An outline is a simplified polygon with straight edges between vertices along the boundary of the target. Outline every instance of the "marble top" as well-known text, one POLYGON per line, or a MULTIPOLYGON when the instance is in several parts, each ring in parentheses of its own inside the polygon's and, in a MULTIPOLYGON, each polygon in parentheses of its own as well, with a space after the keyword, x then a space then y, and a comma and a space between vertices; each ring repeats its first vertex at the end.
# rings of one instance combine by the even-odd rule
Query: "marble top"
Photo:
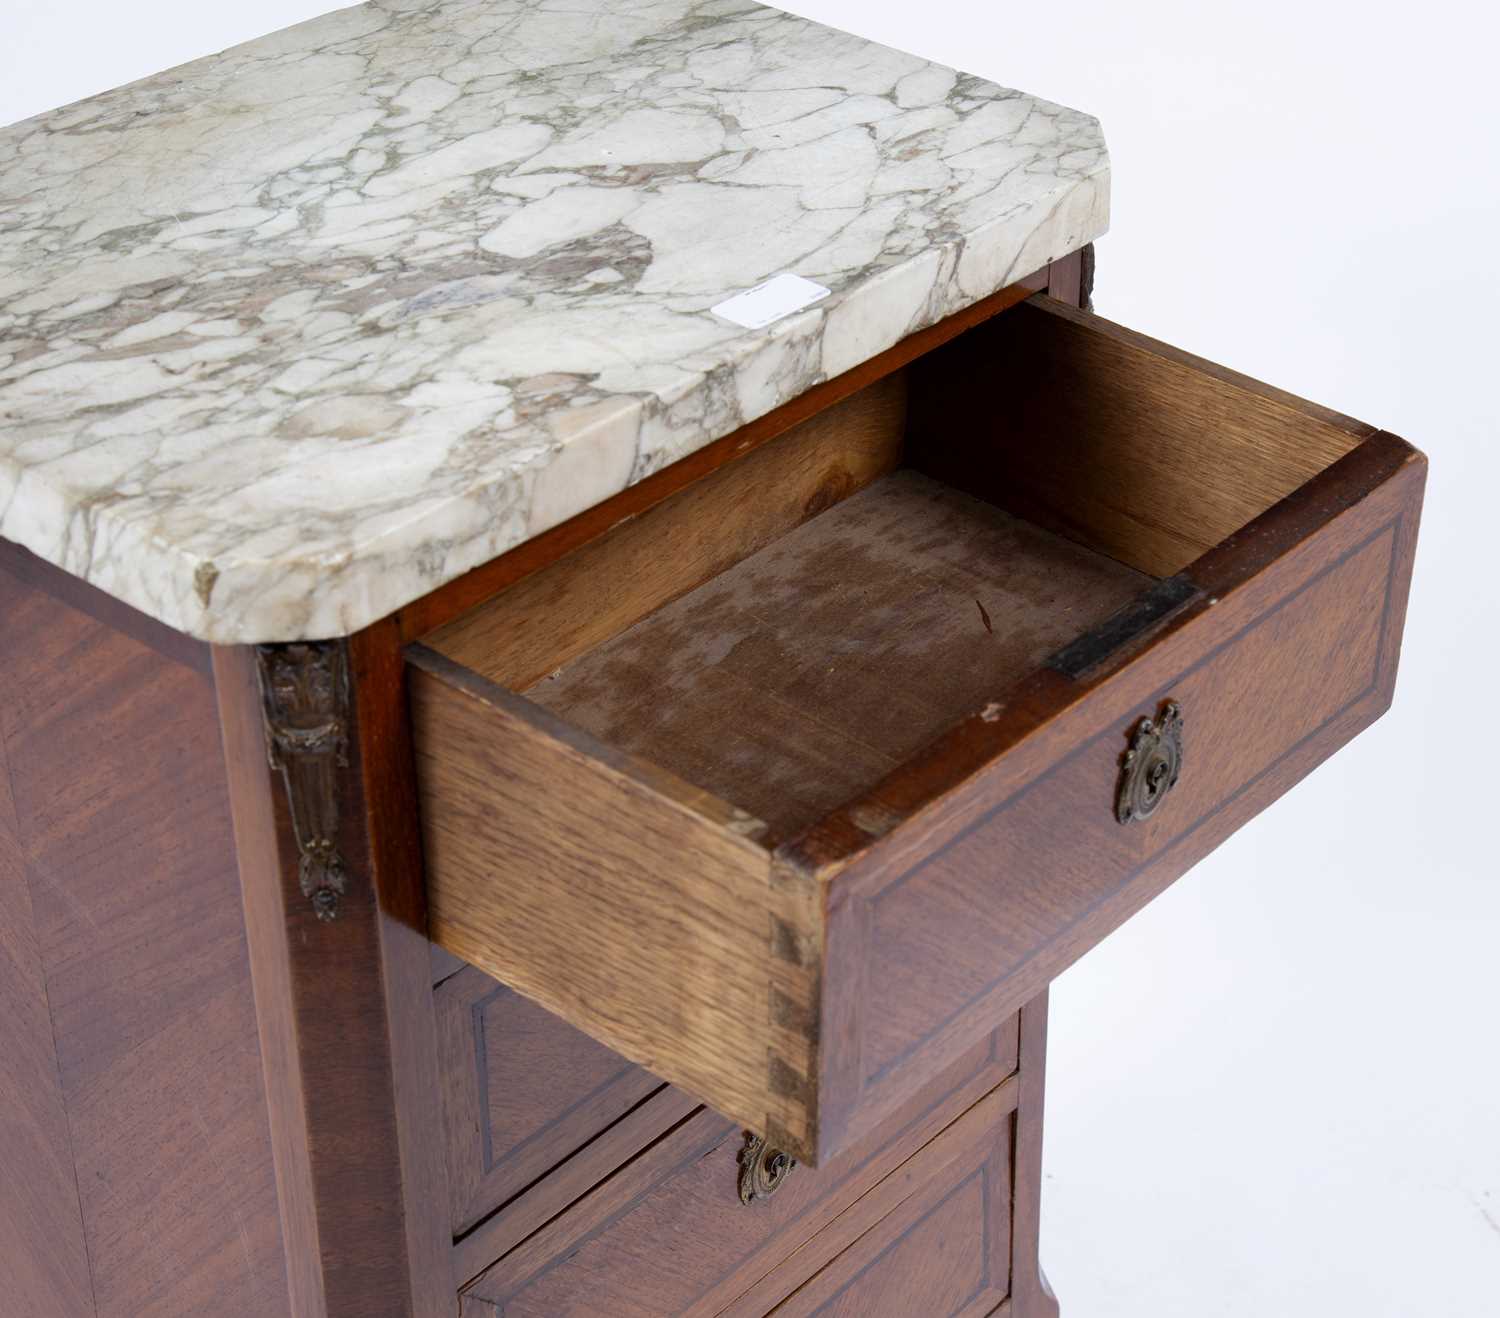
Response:
POLYGON ((321 638, 352 632, 1099 235, 1107 224, 1108 160, 1094 118, 745 0, 372 0, 0 131, 0 534, 181 631, 219 644, 321 638), (710 308, 780 272, 821 283, 831 295, 758 330, 732 324, 710 308))

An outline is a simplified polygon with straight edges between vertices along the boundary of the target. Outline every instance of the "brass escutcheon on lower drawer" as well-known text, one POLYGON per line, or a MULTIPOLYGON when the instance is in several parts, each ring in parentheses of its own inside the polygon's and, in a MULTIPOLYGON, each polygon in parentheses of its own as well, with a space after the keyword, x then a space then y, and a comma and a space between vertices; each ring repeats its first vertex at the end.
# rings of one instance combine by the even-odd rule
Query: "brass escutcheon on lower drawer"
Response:
POLYGON ((748 1134, 745 1146, 738 1155, 740 1170, 738 1188, 741 1203, 748 1206, 757 1200, 770 1198, 796 1166, 796 1161, 784 1152, 771 1147, 760 1135, 748 1134))

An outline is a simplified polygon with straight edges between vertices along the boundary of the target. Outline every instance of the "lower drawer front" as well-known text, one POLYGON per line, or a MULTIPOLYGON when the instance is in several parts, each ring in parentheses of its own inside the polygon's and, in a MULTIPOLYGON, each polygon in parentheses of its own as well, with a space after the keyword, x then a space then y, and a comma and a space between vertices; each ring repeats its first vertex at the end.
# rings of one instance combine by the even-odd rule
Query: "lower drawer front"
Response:
POLYGON ((768 1312, 784 1318, 970 1318, 989 1314, 1005 1301, 1010 1291, 1013 1122, 1016 1118, 1007 1093, 996 1092, 977 1105, 844 1214, 823 1236, 853 1241, 807 1278, 808 1258, 823 1256, 816 1240, 726 1311, 724 1318, 759 1318, 768 1312))
MULTIPOLYGON (((940 1077, 875 1135, 820 1168, 794 1167, 766 1197, 741 1202, 742 1160, 749 1143, 742 1129, 705 1109, 697 1112, 470 1283, 461 1294, 463 1314, 539 1318, 609 1314, 613 1318, 662 1318, 666 1315, 762 1314, 850 1243, 875 1219, 911 1195, 988 1129, 1000 1157, 1008 1158, 1009 1140, 998 1137, 1016 1103, 1017 1023, 1014 1019, 940 1077)), ((1008 1213, 1009 1185, 996 1199, 1008 1213)))
POLYGON ((542 1008, 475 969, 467 967, 438 985, 435 995, 453 1234, 462 1236, 490 1212, 508 1202, 584 1148, 663 1087, 661 1082, 542 1008))

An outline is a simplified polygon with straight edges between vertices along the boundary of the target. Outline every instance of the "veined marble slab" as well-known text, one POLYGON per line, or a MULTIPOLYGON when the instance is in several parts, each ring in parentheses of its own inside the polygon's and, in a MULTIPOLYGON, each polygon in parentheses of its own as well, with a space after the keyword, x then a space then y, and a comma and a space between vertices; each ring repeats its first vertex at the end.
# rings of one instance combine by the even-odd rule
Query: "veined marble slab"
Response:
POLYGON ((1094 118, 745 0, 372 0, 0 131, 0 534, 182 631, 221 644, 348 634, 1099 235, 1107 224, 1108 162, 1094 118), (759 330, 740 329, 708 309, 782 271, 827 285, 832 296, 759 330))

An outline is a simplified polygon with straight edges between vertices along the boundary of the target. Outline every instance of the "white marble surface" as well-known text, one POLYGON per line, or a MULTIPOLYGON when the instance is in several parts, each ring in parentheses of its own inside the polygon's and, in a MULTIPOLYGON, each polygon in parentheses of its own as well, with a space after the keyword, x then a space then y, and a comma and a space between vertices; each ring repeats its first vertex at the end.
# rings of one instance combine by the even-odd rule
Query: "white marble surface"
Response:
POLYGON ((1108 159, 1095 119, 744 0, 374 0, 0 131, 0 534, 179 629, 220 644, 325 637, 353 631, 1100 234, 1107 223, 1108 159), (707 309, 783 270, 828 285, 833 295, 762 330, 741 330, 707 309))

